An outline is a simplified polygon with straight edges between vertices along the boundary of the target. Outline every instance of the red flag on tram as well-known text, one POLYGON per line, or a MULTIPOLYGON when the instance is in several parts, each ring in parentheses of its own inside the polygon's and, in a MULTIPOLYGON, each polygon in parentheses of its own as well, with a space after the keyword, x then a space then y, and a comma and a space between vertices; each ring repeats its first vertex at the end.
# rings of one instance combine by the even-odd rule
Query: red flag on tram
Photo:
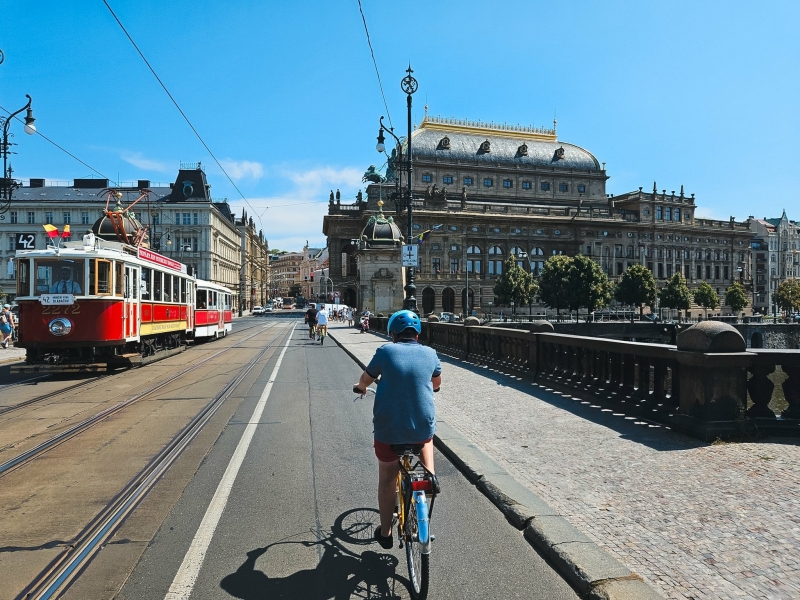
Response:
POLYGON ((61 235, 62 238, 68 238, 71 236, 70 229, 70 225, 66 224, 61 235))
POLYGON ((55 238, 59 236, 58 228, 50 224, 49 224, 42 225, 50 238, 55 238))

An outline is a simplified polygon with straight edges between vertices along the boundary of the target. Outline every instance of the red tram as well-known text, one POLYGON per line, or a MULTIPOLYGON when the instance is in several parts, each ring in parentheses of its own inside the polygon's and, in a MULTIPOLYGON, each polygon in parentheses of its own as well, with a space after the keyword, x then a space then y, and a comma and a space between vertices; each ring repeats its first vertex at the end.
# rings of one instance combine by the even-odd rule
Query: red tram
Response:
POLYGON ((182 350, 189 340, 214 339, 227 334, 232 328, 231 289, 198 279, 188 273, 185 265, 146 248, 88 235, 83 242, 68 242, 41 250, 21 250, 16 253, 17 277, 17 302, 19 306, 19 341, 15 344, 26 349, 26 364, 12 369, 17 372, 44 371, 84 371, 137 366, 182 350))

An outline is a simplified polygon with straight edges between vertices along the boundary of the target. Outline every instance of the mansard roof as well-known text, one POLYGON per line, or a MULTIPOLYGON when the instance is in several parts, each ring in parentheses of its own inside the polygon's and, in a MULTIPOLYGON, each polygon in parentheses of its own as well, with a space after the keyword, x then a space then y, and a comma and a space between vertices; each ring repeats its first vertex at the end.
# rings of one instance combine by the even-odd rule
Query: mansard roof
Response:
POLYGON ((472 162, 476 165, 510 165, 528 167, 542 167, 571 170, 602 170, 598 160, 588 151, 578 146, 557 140, 556 129, 514 126, 425 116, 422 123, 412 134, 412 152, 415 160, 420 160, 472 162))

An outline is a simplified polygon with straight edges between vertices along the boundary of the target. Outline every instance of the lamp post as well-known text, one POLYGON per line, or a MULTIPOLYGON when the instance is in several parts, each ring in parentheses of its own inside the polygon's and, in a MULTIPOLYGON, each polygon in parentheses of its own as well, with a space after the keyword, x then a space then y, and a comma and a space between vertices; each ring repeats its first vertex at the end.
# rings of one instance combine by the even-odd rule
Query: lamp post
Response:
MULTIPOLYGON (((412 145, 411 141, 412 125, 411 117, 412 105, 412 95, 418 90, 418 82, 412 75, 413 71, 409 65, 406 76, 401 80, 401 88, 407 95, 407 122, 408 134, 406 139, 407 145, 406 157, 407 175, 407 243, 412 243, 413 220, 412 209, 413 200, 412 187, 412 145)), ((404 287, 406 294, 403 305, 404 309, 418 313, 417 302, 415 297, 416 287, 414 283, 414 267, 407 267, 407 283, 404 287)), ((383 134, 384 130, 388 131, 397 142, 398 146, 398 156, 401 157, 402 146, 399 139, 393 132, 392 128, 385 128, 381 117, 380 126, 376 148, 381 153, 385 151, 385 138, 383 134)))
POLYGON ((11 179, 12 170, 8 163, 8 156, 10 153, 9 135, 13 136, 13 134, 9 134, 10 125, 14 117, 23 111, 27 110, 24 129, 27 134, 32 135, 36 133, 35 120, 31 106, 32 101, 31 96, 26 94, 28 101, 26 105, 5 118, 0 117, 0 121, 3 125, 2 147, 0 151, 3 155, 2 202, 0 206, 0 213, 4 213, 9 210, 13 189, 19 186, 11 179))

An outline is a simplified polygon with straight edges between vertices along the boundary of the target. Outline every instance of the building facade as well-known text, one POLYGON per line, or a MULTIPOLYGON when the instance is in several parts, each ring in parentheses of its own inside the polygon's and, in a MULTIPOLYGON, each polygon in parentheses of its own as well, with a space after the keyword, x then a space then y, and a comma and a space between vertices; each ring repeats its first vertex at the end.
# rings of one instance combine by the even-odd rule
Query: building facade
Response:
POLYGON ((301 252, 284 252, 271 260, 271 284, 273 292, 272 297, 280 297, 293 296, 292 290, 295 286, 299 286, 302 278, 301 267, 305 255, 301 252))
POLYGON ((14 256, 17 249, 45 248, 49 240, 42 225, 51 224, 62 230, 65 224, 69 224, 73 238, 78 239, 104 215, 110 190, 119 193, 111 201, 127 207, 139 200, 130 210, 148 230, 143 244, 190 267, 199 278, 223 285, 235 291, 239 289, 243 260, 242 234, 227 202, 213 201, 204 171, 199 163, 181 168, 175 181, 167 187, 151 187, 149 180, 139 180, 135 186, 111 188, 107 179, 75 179, 71 185, 48 185, 44 179, 34 179, 14 191, 9 210, 0 216, 0 286, 9 299, 13 299, 16 292, 15 285, 14 256))
MULTIPOLYGON (((507 256, 514 255, 520 265, 538 275, 547 257, 559 254, 591 256, 612 279, 621 275, 630 264, 639 263, 649 268, 661 285, 676 272, 684 274, 691 289, 707 280, 718 292, 724 305, 724 290, 735 281, 751 281, 750 223, 696 218, 695 196, 653 188, 653 192, 635 191, 614 197, 606 193, 606 169, 588 150, 559 140, 554 129, 518 127, 426 117, 412 134, 414 207, 412 236, 431 231, 419 248, 419 262, 415 278, 417 302, 421 312, 463 312, 468 303, 483 312, 497 310, 492 289, 507 256)), ((358 262, 361 232, 378 212, 378 201, 383 201, 407 237, 404 191, 406 184, 404 167, 390 161, 386 180, 368 185, 366 197, 346 206, 331 199, 323 227, 331 252, 331 278, 343 297, 358 301, 360 287, 358 262)), ((546 312, 535 304, 529 308, 534 314, 546 312)))
POLYGON ((243 210, 241 216, 235 220, 242 244, 239 288, 240 304, 242 310, 250 310, 255 306, 265 306, 269 296, 269 271, 270 267, 268 242, 260 229, 257 232, 252 217, 248 217, 247 212, 243 210))
POLYGON ((788 219, 784 209, 781 217, 760 219, 750 216, 748 220, 754 233, 752 244, 752 266, 754 281, 753 309, 763 314, 771 313, 778 314, 778 308, 773 299, 773 295, 780 283, 788 279, 800 277, 800 228, 796 222, 788 219))

